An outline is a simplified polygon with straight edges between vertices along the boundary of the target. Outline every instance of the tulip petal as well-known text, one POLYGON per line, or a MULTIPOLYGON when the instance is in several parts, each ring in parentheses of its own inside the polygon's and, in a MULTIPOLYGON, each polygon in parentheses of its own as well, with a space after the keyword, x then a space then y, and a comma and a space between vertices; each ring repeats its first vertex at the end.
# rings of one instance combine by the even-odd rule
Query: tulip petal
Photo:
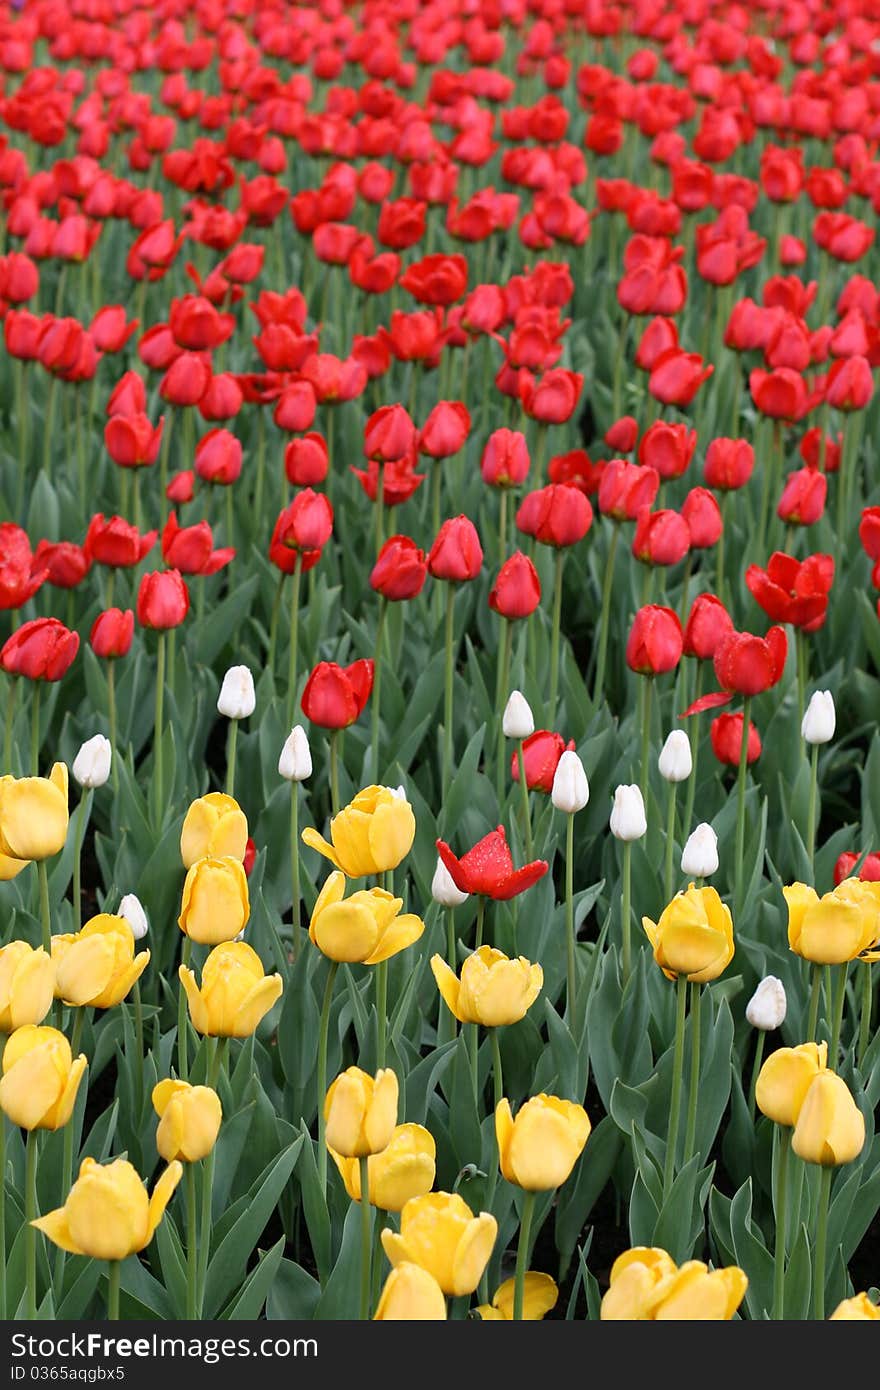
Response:
POLYGON ((364 962, 377 945, 378 929, 375 919, 368 907, 353 900, 349 900, 330 905, 313 918, 313 940, 323 954, 336 961, 353 963, 364 962))
POLYGON ((87 1059, 84 1054, 80 1054, 73 1062, 62 1093, 57 1103, 52 1119, 52 1129, 58 1129, 63 1128, 71 1118, 79 1086, 88 1064, 87 1059))
POLYGON ((81 936, 73 941, 58 964, 57 973, 57 987, 62 999, 69 1005, 82 1006, 89 1004, 106 989, 112 978, 115 960, 115 951, 112 941, 104 934, 97 933, 93 935, 81 936))
POLYGON ((378 805, 368 822, 368 840, 371 857, 380 871, 396 868, 411 849, 415 834, 415 818, 409 802, 396 795, 388 802, 378 805))
POLYGON ((415 914, 402 914, 395 919, 381 937, 376 947, 363 963, 373 965, 390 958, 411 945, 421 937, 425 929, 424 921, 415 914))
POLYGON ((402 1262, 412 1259, 406 1241, 402 1235, 386 1227, 381 1233, 381 1240, 384 1252, 392 1266, 395 1267, 402 1262))
POLYGON ((193 971, 181 965, 178 972, 178 977, 184 988, 187 997, 190 1019, 195 1030, 204 1036, 209 1033, 209 1026, 207 1013, 201 993, 197 985, 193 971))
POLYGON ((183 1174, 183 1167, 181 1163, 175 1160, 167 1166, 157 1182, 150 1198, 146 1239, 140 1248, 144 1248, 150 1241, 183 1174))
POLYGON ((283 990, 283 981, 280 974, 275 973, 262 979, 245 997, 235 1014, 233 1036, 240 1038, 249 1037, 256 1029, 261 1020, 271 1009, 280 997, 283 990))
POLYGON ((306 845, 325 857, 334 865, 337 870, 343 871, 343 867, 332 845, 312 827, 306 827, 301 833, 301 839, 306 845))
POLYGON ((431 959, 430 964, 437 986, 444 1001, 450 1011, 458 1021, 464 1023, 470 1021, 460 1015, 459 1006, 460 984, 458 978, 448 964, 436 953, 431 959))
POLYGON ((7 1069, 0 1082, 0 1107, 12 1123, 28 1130, 36 1129, 63 1095, 66 1073, 57 1066, 43 1047, 32 1049, 11 1067, 6 1063, 7 1069))
POLYGON ((185 1093, 188 1089, 188 1083, 178 1079, 166 1078, 155 1085, 152 1092, 151 1099, 153 1107, 159 1117, 163 1116, 168 1105, 173 1097, 178 1094, 185 1093))
POLYGON ((497 1221, 491 1214, 484 1212, 469 1222, 455 1251, 452 1272, 453 1293, 458 1296, 474 1293, 491 1255, 497 1235, 497 1221))
POLYGON ((32 1224, 51 1240, 56 1245, 68 1253, 81 1255, 85 1253, 72 1239, 69 1229, 67 1215, 65 1207, 61 1207, 33 1220, 32 1224))

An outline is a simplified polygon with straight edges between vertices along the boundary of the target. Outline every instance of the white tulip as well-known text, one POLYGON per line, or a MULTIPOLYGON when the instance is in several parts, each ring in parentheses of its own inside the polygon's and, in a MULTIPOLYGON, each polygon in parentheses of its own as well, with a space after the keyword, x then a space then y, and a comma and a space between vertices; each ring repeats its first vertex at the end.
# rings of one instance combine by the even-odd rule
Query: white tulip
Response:
POLYGON ((86 788, 95 788, 105 785, 110 775, 112 749, 109 739, 99 733, 82 744, 73 762, 72 769, 74 777, 79 784, 86 788))
POLYGON ((282 748, 278 763, 278 774, 286 780, 293 782, 301 782, 308 779, 312 773, 312 762, 309 741, 304 729, 301 725, 296 725, 288 736, 282 748))
POLYGON ((620 841, 631 842, 639 839, 645 835, 647 830, 647 823, 644 803, 641 791, 637 784, 617 786, 614 795, 614 801, 610 819, 611 833, 620 841))
POLYGON ((829 742, 834 736, 836 725, 836 717, 834 701, 831 692, 826 690, 813 693, 803 717, 801 727, 801 735, 809 745, 817 745, 829 742))
POLYGON ((551 798, 554 808, 572 815, 585 807, 589 800, 589 784, 582 762, 576 751, 568 749, 562 753, 556 769, 551 791, 551 798))
POLYGON ((683 730, 676 729, 669 734, 659 755, 658 765, 661 776, 668 782, 675 783, 686 781, 691 775, 693 763, 689 738, 683 730))
POLYGON ((217 704, 218 712, 228 718, 236 720, 247 718, 253 713, 256 705, 256 697, 252 673, 249 668, 243 665, 230 667, 224 676, 217 704))
POLYGON ((148 931, 148 919, 144 908, 138 897, 134 894, 127 894, 122 899, 119 906, 118 915, 124 918, 129 923, 136 941, 144 938, 148 931))
POLYGON ((718 843, 716 833, 711 825, 705 822, 699 824, 688 838, 682 853, 681 870, 687 877, 706 878, 715 873, 719 868, 718 843))
POLYGON ((753 1027, 762 1031, 772 1031, 780 1027, 786 1017, 787 1003, 785 988, 781 980, 771 975, 762 979, 746 1007, 746 1018, 753 1027))
POLYGON ((504 710, 502 724, 505 737, 518 740, 526 739, 535 731, 534 719, 530 706, 521 692, 515 690, 510 695, 504 710))
POLYGON ((434 900, 443 907, 452 908, 459 906, 467 900, 468 894, 458 889, 441 859, 438 857, 436 867, 431 886, 431 893, 434 900))

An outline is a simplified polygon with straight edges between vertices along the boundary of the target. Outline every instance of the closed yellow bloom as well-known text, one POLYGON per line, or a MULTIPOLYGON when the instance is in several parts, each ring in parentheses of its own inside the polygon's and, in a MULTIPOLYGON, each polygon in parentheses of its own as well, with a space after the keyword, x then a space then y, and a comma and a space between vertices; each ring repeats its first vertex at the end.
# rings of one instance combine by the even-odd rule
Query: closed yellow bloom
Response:
MULTIPOLYGON (((368 1158, 369 1203, 373 1206, 386 1211, 400 1211, 411 1198, 423 1195, 432 1189, 436 1171, 436 1146, 432 1134, 421 1125, 409 1123, 395 1126, 389 1145, 380 1153, 375 1153, 368 1158)), ((354 1157, 345 1157, 331 1147, 330 1152, 342 1177, 349 1197, 354 1201, 360 1201, 361 1195, 359 1160, 354 1157)))
POLYGON ((43 948, 34 949, 25 941, 13 941, 0 950, 0 1032, 8 1034, 23 1025, 41 1023, 50 1009, 54 995, 55 969, 51 958, 43 948))
POLYGON ((345 874, 336 870, 326 881, 316 902, 309 926, 310 938, 323 954, 334 961, 372 965, 388 959, 417 941, 425 929, 423 920, 413 914, 400 914, 402 900, 379 888, 357 892, 345 899, 345 874))
POLYGON ((609 1288, 602 1300, 600 1317, 604 1320, 730 1320, 739 1306, 748 1286, 748 1278, 738 1266, 710 1270, 702 1261, 688 1261, 679 1268, 665 1251, 658 1248, 636 1247, 620 1255, 612 1267, 609 1288))
POLYGON ((236 858, 240 863, 244 858, 248 835, 247 820, 237 801, 226 793, 212 792, 193 801, 186 814, 181 832, 180 849, 184 867, 188 870, 197 860, 207 856, 236 858))
POLYGON ((373 1320, 447 1320, 446 1304, 442 1289, 432 1275, 426 1270, 410 1262, 403 1262, 390 1272, 383 1288, 373 1320))
POLYGON ((177 1159, 188 1162, 195 1162, 205 1157, 214 1147, 222 1120, 222 1109, 219 1097, 214 1090, 206 1086, 193 1086, 181 1080, 167 1079, 157 1083, 152 1092, 152 1104, 160 1118, 155 1144, 159 1153, 167 1162, 177 1159))
POLYGON ((443 1292, 452 1297, 474 1293, 492 1252, 497 1234, 497 1222, 490 1213, 483 1212, 476 1217, 461 1196, 440 1192, 411 1199, 402 1210, 400 1233, 385 1228, 381 1236, 384 1251, 392 1265, 397 1267, 406 1262, 413 1262, 433 1275, 443 1292))
POLYGON ((880 1308, 877 1304, 873 1303, 865 1292, 861 1292, 848 1299, 843 1300, 837 1307, 829 1320, 880 1320, 880 1308))
POLYGON ((33 861, 25 859, 17 859, 5 854, 0 854, 0 882, 4 882, 12 880, 33 861))
POLYGON ((143 1249, 150 1242, 183 1173, 182 1165, 175 1161, 166 1168, 158 1180, 150 1198, 136 1170, 127 1160, 117 1159, 103 1165, 88 1157, 83 1160, 79 1174, 63 1206, 31 1222, 55 1244, 67 1252, 104 1260, 121 1260, 143 1249))
POLYGON ((2 1063, 3 1074, 0 1080, 0 1107, 12 1123, 28 1130, 43 1129, 56 1130, 64 1126, 70 1119, 80 1083, 87 1065, 87 1058, 82 1054, 73 1060, 68 1039, 56 1029, 28 1024, 17 1029, 9 1038, 4 1049, 2 1063))
POLYGON ((126 997, 150 960, 149 949, 135 955, 135 938, 127 918, 102 912, 88 921, 79 933, 53 936, 51 940, 52 956, 56 973, 56 997, 71 1005, 106 1009, 116 1006, 126 997))
MULTIPOLYGON (((68 771, 65 763, 54 763, 49 777, 28 777, 17 779, 10 776, 0 777, 0 854, 19 861, 42 860, 59 853, 65 844, 68 827, 68 771)), ((17 870, 7 876, 12 877, 17 870)))
POLYGON ((776 1123, 788 1126, 795 1126, 805 1097, 815 1077, 827 1068, 827 1042, 818 1043, 810 1042, 791 1048, 779 1048, 765 1061, 758 1076, 755 1093, 756 1103, 761 1112, 776 1123))
POLYGON ((567 1180, 589 1137, 591 1124, 584 1108, 578 1104, 541 1093, 527 1101, 513 1119, 508 1099, 502 1099, 495 1110, 495 1125, 501 1172, 508 1181, 530 1191, 544 1191, 560 1186, 567 1180))
POLYGON ((826 1166, 839 1166, 850 1162, 861 1153, 865 1142, 865 1124, 863 1116, 843 1079, 827 1069, 819 1073, 811 1084, 801 1105, 792 1137, 792 1150, 805 1161, 826 1166))
POLYGON ((484 945, 468 957, 462 965, 460 980, 439 954, 432 957, 431 966, 438 987, 447 1006, 459 1022, 481 1024, 486 1027, 509 1025, 520 1021, 537 997, 543 985, 543 969, 522 957, 511 959, 497 949, 484 945))
POLYGON ((190 939, 200 944, 213 946, 236 938, 244 928, 249 918, 249 900, 247 878, 242 863, 231 855, 199 858, 189 869, 185 879, 178 925, 190 939))
POLYGON ((373 785, 361 790, 350 804, 341 810, 330 822, 330 844, 314 828, 308 827, 301 832, 303 841, 331 861, 334 867, 353 878, 377 874, 397 867, 412 847, 415 831, 415 820, 411 805, 404 797, 386 787, 373 785))
POLYGON ((877 915, 873 896, 854 892, 851 879, 820 898, 813 887, 798 882, 782 889, 788 908, 788 937, 790 949, 800 956, 818 964, 840 964, 853 959, 875 939, 877 915))
POLYGON ((356 1067, 350 1067, 337 1076, 329 1088, 324 1099, 325 1133, 326 1144, 331 1151, 335 1150, 344 1158, 358 1158, 380 1153, 388 1147, 396 1129, 399 1089, 396 1074, 390 1069, 380 1069, 374 1077, 356 1067))
POLYGON ((259 955, 244 942, 223 942, 211 951, 203 965, 201 988, 197 985, 193 971, 181 964, 178 974, 186 992, 191 1022, 198 1033, 211 1036, 247 1037, 254 1033, 259 1023, 278 1000, 283 990, 281 974, 265 975, 259 955))
MULTIPOLYGON (((541 1320, 556 1304, 558 1297, 558 1287, 550 1275, 534 1271, 526 1271, 524 1278, 523 1305, 522 1314, 523 1320, 541 1320)), ((479 1305, 475 1310, 483 1320, 513 1320, 515 1279, 511 1278, 505 1281, 497 1290, 490 1304, 479 1305)))
POLYGON ((733 924, 729 909, 721 900, 716 890, 710 886, 696 888, 692 883, 687 891, 678 893, 666 907, 657 923, 646 917, 642 919, 643 927, 652 946, 655 960, 669 980, 684 974, 692 983, 704 983, 718 978, 734 956, 733 924))

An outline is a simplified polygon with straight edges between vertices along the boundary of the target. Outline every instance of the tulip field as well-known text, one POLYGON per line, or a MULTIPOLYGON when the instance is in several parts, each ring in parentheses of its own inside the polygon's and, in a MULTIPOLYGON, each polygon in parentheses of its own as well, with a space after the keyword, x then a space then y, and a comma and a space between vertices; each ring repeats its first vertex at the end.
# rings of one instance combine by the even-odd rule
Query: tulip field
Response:
POLYGON ((403 1320, 811 1320, 880 1319, 880 608, 880 247, 880 9, 865 0, 466 0, 167 0, 0 0, 0 1258, 0 1320, 276 1321, 403 1320))

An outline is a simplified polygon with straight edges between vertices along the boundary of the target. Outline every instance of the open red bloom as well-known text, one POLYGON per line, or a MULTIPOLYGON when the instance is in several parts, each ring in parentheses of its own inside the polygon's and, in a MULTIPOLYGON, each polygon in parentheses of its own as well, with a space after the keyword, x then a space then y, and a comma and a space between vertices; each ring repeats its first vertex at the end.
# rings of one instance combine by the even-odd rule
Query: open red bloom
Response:
POLYGON ((548 463, 547 474, 550 482, 576 488, 589 497, 598 493, 605 466, 605 461, 592 462, 585 449, 577 449, 552 457, 548 463))
POLYGON ((382 482, 383 502, 386 507, 395 507, 408 500, 425 480, 425 474, 416 474, 411 458, 404 458, 382 464, 373 458, 369 461, 367 469, 358 469, 352 465, 351 470, 358 479, 363 490, 370 501, 375 502, 378 492, 380 475, 382 482))
POLYGON ((651 676, 668 672, 676 667, 681 657, 683 648, 683 637, 681 625, 677 615, 673 610, 659 605, 647 605, 636 613, 628 638, 626 650, 627 665, 634 671, 640 674, 651 676))
POLYGON ((387 600, 402 601, 416 597, 423 588, 427 573, 427 567, 424 553, 411 538, 405 535, 394 535, 384 543, 370 575, 370 586, 387 600))
POLYGON ((475 845, 459 859, 443 840, 437 839, 436 845, 440 858, 459 891, 469 894, 477 894, 504 901, 509 900, 533 886, 548 871, 547 861, 537 860, 515 870, 503 826, 498 826, 475 845))
POLYGON ((214 550, 212 528, 206 519, 192 526, 180 527, 175 512, 170 512, 162 536, 162 554, 167 565, 185 574, 211 575, 217 572, 228 564, 235 556, 235 549, 229 546, 214 550))
POLYGON ((142 626, 162 631, 177 627, 184 621, 189 609, 189 592, 185 581, 177 570, 172 569, 144 574, 139 585, 136 607, 138 621, 142 626))
POLYGON ((692 704, 684 714, 691 715, 729 703, 735 694, 751 697, 764 692, 777 684, 783 674, 788 646, 785 631, 781 626, 772 626, 764 638, 750 633, 731 631, 717 645, 713 661, 714 672, 723 690, 706 694, 692 704))
POLYGON ((312 671, 306 683, 301 700, 301 706, 306 717, 319 726, 331 729, 341 729, 355 722, 365 707, 373 686, 374 662, 370 659, 361 659, 344 668, 333 662, 320 662, 312 671))
MULTIPOLYGON (((576 745, 573 739, 566 743, 561 734, 547 730, 537 730, 523 741, 523 760, 527 787, 531 790, 550 794, 558 764, 563 752, 573 750, 576 745)), ((519 782, 519 759, 516 751, 511 757, 511 776, 515 782, 519 782)))
POLYGON ((107 518, 101 512, 92 517, 84 543, 85 554, 92 561, 114 568, 132 567, 138 564, 153 546, 158 534, 155 530, 141 535, 135 527, 117 515, 107 518))
POLYGON ((815 553, 802 562, 786 554, 776 552, 771 556, 765 571, 755 564, 748 565, 745 576, 746 586, 772 622, 790 623, 806 632, 814 632, 824 624, 835 569, 833 556, 815 553))
POLYGON ((0 650, 0 667, 10 675, 22 676, 34 680, 57 681, 67 672, 76 655, 79 645, 79 635, 54 618, 38 618, 25 623, 10 636, 0 650))
MULTIPOLYGON (((710 735, 713 751, 718 761, 728 765, 738 766, 740 762, 744 715, 740 713, 723 713, 712 720, 710 727, 710 735)), ((761 740, 755 725, 750 720, 747 743, 747 763, 752 764, 759 758, 762 750, 761 740)))

